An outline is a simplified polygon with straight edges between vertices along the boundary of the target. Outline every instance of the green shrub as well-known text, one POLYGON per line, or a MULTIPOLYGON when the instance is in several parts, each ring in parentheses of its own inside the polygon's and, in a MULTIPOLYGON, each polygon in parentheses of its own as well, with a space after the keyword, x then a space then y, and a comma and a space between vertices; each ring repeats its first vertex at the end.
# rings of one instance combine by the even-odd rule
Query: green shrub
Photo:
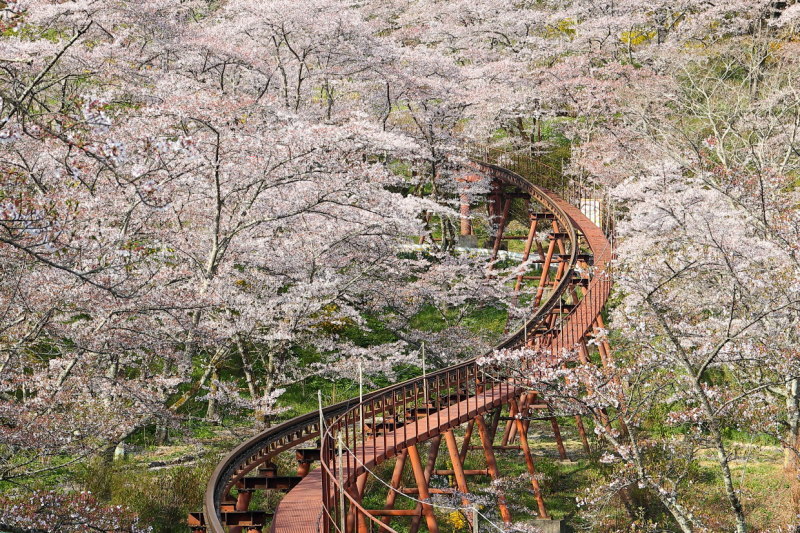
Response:
POLYGON ((138 515, 142 524, 153 528, 154 533, 185 533, 187 513, 201 510, 203 492, 215 463, 215 456, 190 466, 178 466, 156 470, 145 470, 138 466, 127 463, 119 465, 106 463, 98 460, 85 465, 76 476, 76 481, 81 484, 83 489, 91 491, 98 498, 113 504, 123 504, 138 515))

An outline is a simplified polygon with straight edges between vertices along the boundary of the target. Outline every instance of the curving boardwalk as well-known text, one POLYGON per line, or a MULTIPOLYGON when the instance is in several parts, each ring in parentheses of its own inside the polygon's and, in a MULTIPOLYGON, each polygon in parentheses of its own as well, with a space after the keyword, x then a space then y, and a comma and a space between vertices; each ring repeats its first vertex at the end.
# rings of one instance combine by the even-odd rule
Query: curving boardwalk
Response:
MULTIPOLYGON (((386 437, 370 438, 364 444, 365 455, 359 458, 359 464, 363 464, 366 468, 371 468, 387 459, 396 455, 398 451, 420 442, 428 440, 456 425, 467 421, 491 409, 505 404, 520 392, 518 388, 504 385, 464 400, 458 405, 453 405, 432 414, 422 420, 417 419, 414 427, 404 427, 387 433, 386 437)), ((275 533, 315 533, 323 515, 323 503, 321 499, 323 479, 321 473, 322 469, 317 469, 308 474, 300 484, 286 495, 277 508, 271 529, 275 533)))
POLYGON ((309 533, 316 533, 321 530, 323 513, 322 488, 323 481, 321 469, 315 469, 306 476, 302 482, 289 492, 279 504, 271 525, 271 531, 276 532, 309 533))
MULTIPOLYGON (((193 531, 232 532, 263 531, 271 515, 271 533, 292 533, 393 531, 392 520, 411 520, 410 532, 415 533, 424 524, 428 531, 438 532, 435 513, 428 502, 432 493, 468 493, 470 476, 500 477, 494 453, 497 449, 517 449, 525 456, 541 520, 548 518, 527 440, 528 424, 515 414, 549 409, 545 399, 513 379, 513 368, 496 364, 480 365, 475 359, 365 395, 361 403, 354 399, 325 408, 322 414, 311 412, 272 428, 238 446, 217 467, 205 493, 204 512, 191 514, 188 522, 193 531), (395 456, 396 461, 383 508, 367 509, 361 503, 370 469, 395 456), (287 492, 273 513, 249 510, 252 494, 258 490, 281 490, 287 492), (279 454, 293 451, 298 464, 297 476, 280 475, 273 461, 279 454), (483 450, 486 469, 465 470, 463 460, 470 449, 483 450), (433 474, 453 476, 456 486, 452 489, 433 489, 429 482, 433 474), (439 449, 446 449, 452 469, 434 470, 439 449), (396 509, 398 495, 410 495, 418 501, 414 509, 396 509), (416 486, 403 486, 403 471, 411 470, 416 486), (429 442, 427 457, 421 457, 416 444, 429 442), (460 444, 453 431, 467 424, 460 444)), ((547 354, 569 350, 584 359, 586 337, 603 325, 599 316, 612 288, 608 270, 613 251, 603 232, 576 208, 553 191, 539 187, 509 169, 477 161, 475 170, 491 176, 493 187, 486 206, 496 223, 493 254, 497 255, 513 201, 521 198, 528 206, 530 230, 523 256, 527 258, 538 245, 542 265, 536 304, 524 326, 507 337, 495 348, 520 348, 526 344, 547 354), (536 231, 548 226, 552 229, 545 249, 533 240, 536 231)), ((503 521, 511 522, 511 516, 501 493, 497 503, 503 521)), ((566 457, 556 419, 550 415, 560 454, 566 457)), ((589 447, 581 420, 575 419, 585 447, 589 447)))

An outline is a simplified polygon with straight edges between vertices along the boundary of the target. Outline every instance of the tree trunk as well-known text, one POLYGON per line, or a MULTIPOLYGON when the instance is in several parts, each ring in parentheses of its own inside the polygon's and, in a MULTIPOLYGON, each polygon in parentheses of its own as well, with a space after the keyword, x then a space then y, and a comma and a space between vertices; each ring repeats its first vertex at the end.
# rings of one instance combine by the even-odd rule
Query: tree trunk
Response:
POLYGON ((160 421, 156 424, 155 433, 155 439, 156 445, 161 446, 167 445, 169 442, 169 434, 167 426, 160 421))
POLYGON ((218 367, 224 359, 223 355, 226 351, 223 349, 219 349, 209 362, 201 378, 187 391, 183 394, 167 408, 174 413, 196 394, 206 383, 213 373, 215 373, 218 367))
MULTIPOLYGON (((274 388, 275 376, 275 349, 270 349, 267 354, 267 357, 265 363, 265 370, 264 387, 261 395, 266 398, 271 394, 274 388)), ((264 412, 257 409, 254 414, 256 420, 268 428, 269 424, 269 416, 264 412)))
POLYGON ((729 503, 734 513, 736 521, 736 533, 746 533, 746 526, 744 514, 742 506, 733 484, 729 461, 726 449, 720 433, 717 429, 713 429, 718 460, 722 471, 725 488, 729 503))
POLYGON ((218 385, 219 375, 215 368, 212 374, 211 379, 211 383, 209 389, 210 394, 209 396, 206 414, 206 419, 210 421, 216 422, 218 421, 217 402, 214 395, 218 390, 218 385))
MULTIPOLYGON (((635 470, 638 484, 651 490, 652 494, 663 504, 673 517, 683 533, 693 533, 694 525, 697 522, 690 510, 681 505, 674 496, 657 483, 652 480, 645 467, 638 443, 637 434, 632 428, 626 436, 627 443, 625 447, 631 455, 630 459, 633 463, 635 470)), ((608 420, 603 409, 591 409, 591 413, 594 423, 599 427, 608 427, 608 420)), ((608 442, 612 448, 618 450, 623 447, 622 443, 609 427, 606 432, 601 433, 602 438, 608 442)), ((629 487, 622 487, 618 493, 630 516, 635 515, 627 507, 631 505, 630 496, 631 492, 629 487)))
POLYGON ((800 380, 796 379, 791 379, 787 385, 787 392, 786 401, 788 429, 784 444, 784 468, 785 474, 791 485, 792 502, 796 511, 800 509, 800 380))
POLYGON ((800 440, 800 380, 796 379, 791 379, 787 385, 787 395, 786 399, 787 417, 789 428, 786 436, 784 448, 784 467, 787 473, 796 478, 797 476, 800 464, 800 440))
POLYGON ((236 334, 236 344, 239 351, 242 362, 243 370, 251 399, 255 399, 258 395, 253 377, 251 364, 245 348, 241 335, 236 334))

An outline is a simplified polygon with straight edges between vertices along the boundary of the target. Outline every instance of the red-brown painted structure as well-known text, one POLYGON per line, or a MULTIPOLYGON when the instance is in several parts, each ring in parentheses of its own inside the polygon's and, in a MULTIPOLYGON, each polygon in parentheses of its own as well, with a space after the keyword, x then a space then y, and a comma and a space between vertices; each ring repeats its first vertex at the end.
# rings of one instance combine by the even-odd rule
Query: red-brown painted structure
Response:
MULTIPOLYGON (((516 382, 512 367, 495 364, 481 364, 475 359, 370 393, 324 409, 321 432, 319 412, 311 412, 275 426, 238 446, 218 465, 208 485, 204 501, 204 512, 190 514, 189 525, 193 531, 225 532, 263 531, 271 517, 269 529, 272 533, 391 532, 393 520, 410 520, 410 532, 416 533, 423 523, 429 532, 438 532, 438 525, 429 498, 435 493, 469 493, 471 475, 501 477, 494 451, 506 449, 520 450, 530 475, 539 518, 548 518, 528 440, 529 421, 523 415, 538 410, 551 422, 559 456, 567 458, 558 423, 545 400, 530 385, 516 382), (372 468, 392 458, 396 458, 384 505, 378 510, 361 505, 367 479, 372 468), (279 490, 287 492, 273 513, 248 509, 254 490, 279 490), (280 476, 273 462, 277 455, 294 450, 298 466, 296 474, 280 476), (485 468, 468 470, 463 466, 469 449, 481 449, 485 468), (430 488, 433 475, 453 475, 453 489, 430 488), (396 509, 395 504, 404 494, 419 500, 413 509, 396 509), (452 468, 435 470, 438 453, 446 453, 452 468), (416 486, 402 486, 403 471, 409 470, 416 486), (466 426, 460 447, 453 430, 466 426), (417 445, 429 442, 425 457, 417 445)), ((522 177, 545 175, 537 162, 520 158, 504 163, 515 170, 490 164, 490 154, 486 153, 475 159, 474 170, 492 181, 487 205, 493 229, 490 236, 491 258, 496 259, 512 216, 512 201, 520 198, 526 207, 528 231, 522 258, 528 262, 535 248, 541 269, 531 315, 522 328, 510 334, 496 349, 517 348, 526 344, 546 354, 569 350, 586 360, 586 339, 603 326, 600 314, 612 289, 608 268, 613 253, 604 232, 561 196, 522 177), (535 237, 546 228, 549 232, 546 249, 535 237)), ((496 503, 502 520, 510 523, 511 515, 501 492, 496 503)), ((462 202, 462 232, 472 231, 468 202, 462 202)), ((590 449, 581 418, 575 420, 585 450, 590 449)), ((604 340, 599 347, 604 364, 611 358, 610 348, 604 340)), ((530 276, 518 274, 515 285, 518 291, 530 276)))

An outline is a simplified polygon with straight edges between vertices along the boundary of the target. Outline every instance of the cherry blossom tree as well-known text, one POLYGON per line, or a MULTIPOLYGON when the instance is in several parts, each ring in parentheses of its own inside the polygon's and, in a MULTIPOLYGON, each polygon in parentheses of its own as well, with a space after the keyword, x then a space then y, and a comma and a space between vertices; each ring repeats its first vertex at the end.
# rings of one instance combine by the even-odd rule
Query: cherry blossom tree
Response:
MULTIPOLYGON (((3 479, 22 479, 62 464, 40 465, 42 456, 80 458, 113 444, 145 424, 164 423, 206 387, 210 416, 219 403, 252 408, 260 418, 273 414, 282 384, 298 379, 293 347, 307 344, 334 361, 365 352, 339 335, 331 324, 363 324, 362 310, 372 309, 375 284, 406 283, 415 263, 396 260, 401 241, 420 232, 418 213, 447 210, 430 201, 406 193, 409 184, 387 168, 393 161, 431 162, 405 128, 387 128, 382 101, 391 108, 401 101, 413 114, 443 94, 442 86, 384 101, 386 79, 402 76, 377 58, 394 44, 378 43, 357 13, 332 0, 310 4, 233 2, 214 8, 199 2, 128 4, 27 2, 4 3, 3 21, 10 34, 4 38, 0 159, 3 171, 0 236, 3 258, 3 404, 5 441, 11 450, 3 479), (247 392, 219 381, 219 369, 234 356, 242 361, 247 392), (198 365, 200 377, 188 379, 198 365)), ((393 362, 407 362, 410 353, 401 342, 375 351, 377 371, 391 373, 393 362)), ((456 122, 450 117, 436 127, 443 133, 456 122)), ((419 112, 416 131, 431 118, 419 112)), ((411 69, 430 61, 418 54, 411 69)))
MULTIPOLYGON (((218 367, 236 351, 245 359, 255 350, 266 360, 260 391, 249 378, 252 405, 263 414, 273 408, 278 376, 292 376, 289 346, 314 341, 324 333, 319 324, 356 319, 359 311, 349 302, 394 258, 400 237, 417 232, 418 203, 389 189, 400 184, 383 163, 390 158, 413 157, 414 142, 384 131, 354 107, 336 118, 314 99, 315 87, 283 86, 280 98, 261 94, 271 75, 207 41, 220 22, 194 4, 122 5, 26 3, 6 5, 7 22, 18 36, 31 31, 35 38, 11 37, 3 87, 2 204, 3 304, 3 370, 5 441, 13 451, 4 479, 23 478, 39 472, 42 455, 80 457, 123 438, 138 427, 176 411, 213 378, 218 367), (201 377, 166 403, 200 360, 201 377), (198 31, 189 32, 177 22, 185 14, 198 31), (51 41, 41 36, 44 28, 56 33, 51 41)), ((309 66, 294 65, 302 77, 309 66)))
MULTIPOLYGON (((253 412, 262 423, 281 413, 280 392, 307 373, 351 378, 357 361, 369 377, 396 378, 399 366, 418 364, 423 342, 436 365, 480 353, 490 339, 469 327, 470 315, 489 305, 518 318, 504 271, 485 272, 485 260, 456 250, 460 201, 478 201, 488 184, 463 179, 470 145, 489 142, 540 154, 557 137, 572 144, 568 169, 575 177, 608 188, 622 205, 616 277, 620 302, 611 324, 621 360, 603 369, 581 364, 553 367, 540 383, 565 411, 590 415, 606 441, 616 474, 598 498, 638 485, 659 499, 685 531, 703 524, 703 513, 688 500, 691 465, 704 450, 713 449, 736 530, 744 531, 746 519, 730 469, 731 453, 724 431, 736 429, 780 438, 796 471, 800 446, 800 390, 797 373, 798 253, 800 226, 796 181, 798 146, 797 44, 791 39, 799 13, 796 1, 498 2, 490 0, 397 2, 254 0, 133 2, 5 0, 0 3, 0 397, 2 452, 0 480, 19 483, 107 449, 147 424, 165 426, 202 400, 210 420, 226 410, 253 412), (392 340, 369 348, 346 337, 344 327, 367 329, 376 316, 392 334, 392 340), (648 418, 664 404, 682 439, 650 439, 648 418), (298 348, 315 352, 314 369, 298 365, 298 348), (437 316, 435 328, 420 326, 416 318, 429 311, 437 316), (221 379, 223 368, 241 368, 239 379, 221 379), (617 417, 630 430, 627 436, 612 429, 617 417), (408 248, 410 238, 421 235, 427 246, 408 248)), ((23 511, 3 523, 13 529, 27 517, 23 511)))
POLYGON ((26 497, 16 498, 3 497, 1 502, 0 521, 4 530, 10 533, 45 532, 79 532, 88 530, 108 533, 126 531, 134 533, 148 531, 149 528, 141 527, 133 517, 121 506, 108 506, 98 502, 90 493, 80 493, 72 495, 65 495, 50 493, 35 493, 26 497))

